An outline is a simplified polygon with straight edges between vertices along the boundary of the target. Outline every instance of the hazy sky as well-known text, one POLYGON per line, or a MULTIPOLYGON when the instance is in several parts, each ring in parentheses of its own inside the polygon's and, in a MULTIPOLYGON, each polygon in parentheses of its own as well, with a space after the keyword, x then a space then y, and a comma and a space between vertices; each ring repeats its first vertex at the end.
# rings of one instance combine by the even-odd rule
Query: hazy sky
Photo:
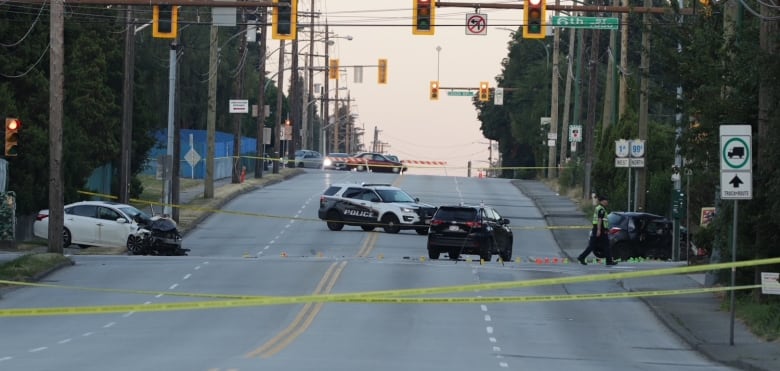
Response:
MULTIPOLYGON (((428 97, 429 81, 439 79, 441 87, 478 87, 480 81, 489 81, 492 88, 496 86, 495 77, 501 73, 501 60, 507 56, 510 32, 499 27, 516 29, 522 18, 522 10, 480 9, 488 20, 487 35, 468 35, 465 27, 467 14, 477 13, 474 8, 437 8, 435 36, 412 35, 412 0, 315 0, 314 11, 320 13, 319 23, 328 23, 330 31, 341 37, 352 36, 352 41, 336 38, 336 44, 330 47, 331 58, 338 58, 341 66, 364 65, 362 84, 354 81, 354 69, 348 66, 338 85, 346 86, 352 99, 351 109, 358 114, 357 125, 365 128, 364 144, 371 145, 375 126, 380 130, 379 139, 388 144, 387 151, 405 160, 427 160, 448 161, 448 175, 466 175, 465 167, 470 159, 475 166, 486 166, 489 155, 488 140, 482 136, 476 110, 468 96, 448 96, 446 90, 440 91, 440 101, 430 101, 428 97), (388 59, 388 84, 377 85, 377 64, 379 57, 388 59)), ((311 10, 311 0, 299 0, 299 15, 311 10)), ((299 47, 306 47, 308 38, 307 34, 299 34, 299 47)), ((323 73, 317 72, 314 79, 318 84, 323 81, 323 73)), ((269 51, 278 46, 278 41, 269 39, 269 51)), ((318 54, 322 54, 323 42, 316 42, 318 54)), ((518 3, 518 1, 497 0, 492 3, 518 3)), ((321 66, 325 59, 319 58, 314 65, 321 66)), ((330 80, 330 89, 335 87, 335 80, 330 80)), ((339 93, 341 99, 347 92, 342 89, 339 93)), ((493 156, 494 160, 499 156, 494 149, 493 156)), ((302 15, 299 22, 307 22, 302 15)))

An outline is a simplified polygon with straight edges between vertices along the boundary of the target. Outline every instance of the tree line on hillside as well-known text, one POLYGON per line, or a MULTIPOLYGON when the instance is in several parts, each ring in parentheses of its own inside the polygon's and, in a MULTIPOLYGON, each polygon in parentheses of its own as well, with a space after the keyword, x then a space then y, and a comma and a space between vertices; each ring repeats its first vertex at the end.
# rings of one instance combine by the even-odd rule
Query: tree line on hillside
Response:
MULTIPOLYGON (((731 260, 730 236, 733 202, 720 200, 719 125, 724 124, 747 123, 753 127, 753 200, 740 201, 738 227, 738 261, 780 256, 780 217, 780 167, 775 166, 780 159, 780 110, 780 65, 777 54, 780 43, 777 22, 769 20, 779 12, 747 1, 757 13, 745 12, 737 22, 722 2, 695 16, 651 15, 648 81, 648 135, 646 145, 647 193, 645 211, 671 217, 673 186, 671 179, 677 151, 686 160, 681 170, 683 190, 689 189, 690 228, 698 245, 712 250, 725 261, 731 260), (699 209, 710 206, 717 206, 717 216, 709 228, 699 228, 699 209), (682 96, 678 99, 677 88, 682 88, 682 96)), ((499 142, 504 177, 531 178, 545 174, 536 168, 547 167, 547 128, 540 126, 540 117, 550 116, 551 73, 545 41, 521 39, 519 30, 508 44, 508 56, 503 60, 499 86, 515 88, 504 96, 504 105, 474 101, 485 137, 499 142)), ((628 68, 618 72, 628 85, 626 111, 614 125, 603 117, 606 90, 607 61, 618 54, 609 48, 609 32, 561 30, 559 81, 561 87, 570 76, 567 70, 570 31, 585 38, 580 46, 600 45, 597 60, 589 60, 590 50, 579 61, 585 64, 597 62, 596 86, 590 90, 588 69, 584 68, 572 91, 582 92, 571 100, 579 100, 578 111, 570 104, 571 122, 585 123, 590 103, 596 105, 596 125, 593 131, 594 153, 590 192, 610 192, 612 211, 627 208, 628 177, 626 169, 614 167, 615 139, 637 139, 640 99, 642 15, 630 14, 629 23, 628 68), (592 43, 594 37, 600 37, 599 43, 592 43)), ((584 184, 582 146, 575 153, 567 152, 569 158, 557 160, 563 169, 557 177, 562 186, 577 187, 584 184)), ((741 270, 739 282, 756 283, 760 270, 777 271, 780 267, 758 267, 752 271, 741 270)), ((559 117, 563 116, 563 88, 560 88, 559 117)), ((632 0, 631 5, 641 6, 644 2, 632 0)))

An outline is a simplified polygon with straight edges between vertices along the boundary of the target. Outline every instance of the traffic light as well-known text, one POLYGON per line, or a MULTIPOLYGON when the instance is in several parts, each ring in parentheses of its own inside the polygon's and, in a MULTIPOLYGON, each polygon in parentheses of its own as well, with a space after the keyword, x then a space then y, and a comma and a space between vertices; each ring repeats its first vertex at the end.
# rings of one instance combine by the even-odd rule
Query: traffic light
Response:
POLYGON ((387 59, 379 59, 378 62, 378 84, 387 84, 387 59))
POLYGON ((16 118, 6 118, 5 123, 5 157, 13 157, 17 156, 18 152, 19 132, 21 128, 21 121, 16 118))
POLYGON ((273 0, 274 8, 272 19, 272 38, 276 40, 295 40, 297 33, 297 0, 289 0, 285 1, 277 0, 273 0))
POLYGON ((435 0, 413 0, 413 27, 412 32, 416 35, 434 35, 435 2, 435 0))
POLYGON ((339 78, 339 59, 330 59, 329 66, 329 78, 338 80, 339 78))
POLYGON ((177 37, 178 19, 178 6, 170 5, 153 5, 153 29, 152 34, 154 38, 161 38, 174 39, 177 37))
POLYGON ((484 102, 490 101, 489 100, 490 95, 489 92, 489 83, 486 81, 482 81, 484 82, 480 82, 479 91, 479 101, 484 102))
POLYGON ((431 100, 439 100, 439 82, 437 81, 430 81, 429 98, 431 100))
POLYGON ((542 39, 546 37, 546 5, 545 0, 526 0, 524 7, 524 15, 523 38, 530 39, 542 39))

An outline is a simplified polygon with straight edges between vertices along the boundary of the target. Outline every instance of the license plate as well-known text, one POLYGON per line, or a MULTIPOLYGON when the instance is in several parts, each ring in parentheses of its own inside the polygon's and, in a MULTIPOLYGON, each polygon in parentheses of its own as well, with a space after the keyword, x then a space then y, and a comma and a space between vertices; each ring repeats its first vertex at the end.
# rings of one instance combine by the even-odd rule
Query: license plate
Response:
POLYGON ((449 231, 460 231, 460 228, 459 227, 455 225, 451 225, 450 227, 449 225, 449 231))

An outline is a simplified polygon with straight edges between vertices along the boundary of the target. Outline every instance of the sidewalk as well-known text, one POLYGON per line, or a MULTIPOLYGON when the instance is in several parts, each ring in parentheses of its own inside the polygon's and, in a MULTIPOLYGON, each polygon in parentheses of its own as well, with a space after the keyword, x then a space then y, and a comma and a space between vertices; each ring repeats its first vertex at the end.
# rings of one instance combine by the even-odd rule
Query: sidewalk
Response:
MULTIPOLYGON (((780 342, 766 342, 753 335, 738 319, 734 323, 734 346, 730 345, 730 312, 720 309, 720 301, 714 294, 702 294, 698 295, 682 295, 641 298, 664 324, 696 350, 711 359, 730 366, 745 370, 780 370, 780 342)), ((516 180, 512 183, 534 202, 550 226, 588 225, 589 220, 573 201, 564 196, 559 195, 542 182, 534 180, 516 180)), ((639 291, 681 289, 701 287, 704 281, 704 274, 654 277, 620 282, 627 291, 639 291)), ((574 262, 585 247, 588 234, 581 229, 553 229, 552 233, 561 251, 574 262)))

